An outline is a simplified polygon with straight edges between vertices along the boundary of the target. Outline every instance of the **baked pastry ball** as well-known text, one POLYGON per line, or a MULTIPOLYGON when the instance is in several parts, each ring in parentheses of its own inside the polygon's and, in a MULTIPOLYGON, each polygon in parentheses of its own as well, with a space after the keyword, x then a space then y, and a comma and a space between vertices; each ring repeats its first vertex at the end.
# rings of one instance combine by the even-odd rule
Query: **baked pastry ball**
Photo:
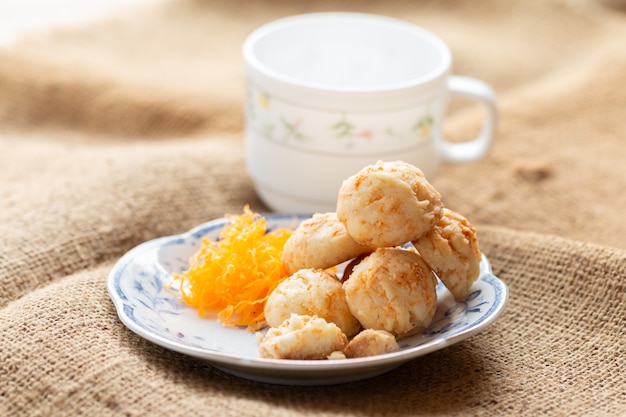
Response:
POLYGON ((344 353, 347 358, 353 358, 370 356, 392 352, 399 349, 398 344, 394 335, 386 331, 382 330, 365 329, 358 334, 351 340, 349 341, 344 353))
POLYGON ((299 270, 308 268, 325 269, 335 266, 370 250, 368 247, 359 244, 349 235, 343 223, 338 220, 336 213, 330 212, 328 213, 316 213, 309 219, 304 220, 296 229, 285 244, 283 251, 283 262, 289 274, 292 274, 299 270))
POLYGON ((469 295, 472 284, 479 277, 481 256, 475 229, 465 217, 451 210, 444 208, 442 216, 434 227, 426 234, 413 242, 414 245, 423 258, 434 271, 456 300, 463 300, 469 295))
POLYGON ((405 162, 380 162, 366 167, 343 182, 338 194, 337 213, 338 218, 345 226, 348 232, 356 242, 369 247, 387 247, 398 246, 417 239, 428 231, 439 219, 443 206, 439 192, 428 182, 421 170, 405 162))
POLYGON ((303 269, 295 273, 277 285, 268 298, 265 307, 264 312, 267 324, 271 327, 278 327, 293 314, 314 315, 336 324, 348 337, 355 335, 361 328, 359 321, 353 316, 348 306, 342 284, 334 274, 322 270, 310 269, 303 269))
POLYGON ((437 304, 437 280, 430 268, 418 253, 400 248, 379 248, 354 266, 349 277, 343 284, 349 309, 364 327, 377 330, 385 330, 399 337, 412 334, 429 325, 435 313, 437 304))
POLYGON ((340 328, 333 323, 329 323, 321 317, 293 314, 276 328, 270 328, 259 345, 259 355, 263 358, 290 359, 324 359, 336 351, 343 351, 348 341, 347 337, 343 333, 340 328))

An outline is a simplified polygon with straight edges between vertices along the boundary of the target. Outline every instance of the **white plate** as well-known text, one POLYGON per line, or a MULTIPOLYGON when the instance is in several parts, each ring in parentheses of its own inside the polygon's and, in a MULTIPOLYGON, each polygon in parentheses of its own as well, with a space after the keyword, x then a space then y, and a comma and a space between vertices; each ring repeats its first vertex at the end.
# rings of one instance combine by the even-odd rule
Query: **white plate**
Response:
MULTIPOLYGON (((439 282, 437 311, 431 325, 420 334, 399 340, 400 350, 392 353, 370 357, 340 360, 277 360, 258 357, 258 343, 254 334, 242 328, 224 326, 216 320, 199 317, 196 310, 183 303, 177 289, 166 288, 174 274, 187 270, 189 257, 199 249, 203 238, 216 239, 227 220, 223 218, 203 224, 184 234, 156 239, 142 244, 131 250, 120 259, 109 274, 108 290, 122 322, 139 336, 171 350, 209 361, 214 366, 237 376, 263 382, 294 385, 319 385, 340 383, 368 378, 384 373, 418 357, 453 344, 476 334, 495 321, 502 313, 508 300, 508 287, 493 275, 487 257, 482 259, 480 277, 472 288, 472 293, 463 302, 456 302, 446 288, 439 282)), ((294 227, 307 216, 266 214, 268 230, 278 227, 294 227)))

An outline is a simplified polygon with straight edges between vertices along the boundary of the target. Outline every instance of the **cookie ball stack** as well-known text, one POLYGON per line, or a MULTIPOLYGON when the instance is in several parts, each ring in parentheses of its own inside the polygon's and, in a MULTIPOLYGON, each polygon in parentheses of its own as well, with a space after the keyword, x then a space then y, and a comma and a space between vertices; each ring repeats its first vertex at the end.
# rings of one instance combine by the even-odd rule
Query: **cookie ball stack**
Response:
MULTIPOLYGON (((462 215, 444 207, 439 192, 429 183, 420 169, 402 161, 376 163, 366 167, 344 181, 339 191, 336 213, 319 213, 300 224, 285 246, 283 260, 292 277, 280 284, 270 296, 265 311, 266 317, 288 317, 292 314, 321 318, 331 325, 346 328, 348 338, 356 334, 355 326, 368 331, 348 342, 342 351, 348 357, 384 353, 398 348, 396 344, 388 341, 415 334, 430 324, 437 309, 437 276, 458 301, 468 296, 473 282, 478 278, 481 255, 475 229, 462 215), (349 261, 341 279, 327 270, 349 261), (342 285, 329 290, 328 279, 330 273, 342 285), (293 285, 303 275, 308 277, 307 285, 293 285), (355 348, 357 342, 360 347, 367 344, 369 349, 355 348), (315 276, 324 276, 317 282, 315 276)), ((265 337, 261 351, 280 351, 267 346, 279 341, 265 337)), ((330 356, 332 352, 322 352, 317 359, 330 356)))

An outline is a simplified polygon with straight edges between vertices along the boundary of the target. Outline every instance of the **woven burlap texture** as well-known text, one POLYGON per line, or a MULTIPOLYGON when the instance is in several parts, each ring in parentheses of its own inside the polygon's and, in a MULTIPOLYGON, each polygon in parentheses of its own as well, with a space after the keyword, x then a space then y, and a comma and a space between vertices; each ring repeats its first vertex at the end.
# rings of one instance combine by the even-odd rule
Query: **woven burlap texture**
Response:
POLYGON ((200 361, 160 348, 142 339, 121 325, 106 292, 105 279, 111 263, 66 277, 7 306, 0 315, 2 366, 0 393, 3 415, 100 415, 107 414, 183 416, 192 414, 230 416, 255 416, 460 415, 618 415, 626 411, 624 375, 624 306, 626 302, 626 256, 623 252, 557 238, 487 227, 482 232, 484 251, 493 263, 495 273, 509 285, 512 294, 507 313, 483 333, 466 341, 418 359, 378 378, 336 386, 316 387, 291 387, 256 383, 225 374, 200 361))
MULTIPOLYGON (((161 3, 83 27, 62 29, 0 49, 0 337, 0 415, 32 416, 117 415, 321 416, 398 415, 626 415, 626 271, 625 172, 626 106, 626 6, 623 1, 559 0, 536 2, 486 0, 358 2, 335 1, 297 2, 253 0, 245 4, 210 0, 185 0, 161 3), (338 386, 301 388, 267 385, 230 376, 204 363, 153 345, 130 332, 119 320, 106 289, 107 274, 122 254, 146 240, 182 232, 225 213, 238 213, 246 203, 263 212, 245 169, 242 135, 245 86, 240 47, 247 34, 265 22, 294 13, 348 9, 399 17, 431 29, 449 43, 454 57, 454 72, 483 79, 495 87, 500 109, 498 136, 487 159, 476 163, 443 166, 432 182, 444 197, 445 204, 467 216, 478 228, 481 247, 511 291, 510 303, 503 317, 484 332, 458 344, 423 357, 377 378, 338 386)), ((445 130, 453 140, 467 138, 479 129, 481 111, 455 102, 445 130)))

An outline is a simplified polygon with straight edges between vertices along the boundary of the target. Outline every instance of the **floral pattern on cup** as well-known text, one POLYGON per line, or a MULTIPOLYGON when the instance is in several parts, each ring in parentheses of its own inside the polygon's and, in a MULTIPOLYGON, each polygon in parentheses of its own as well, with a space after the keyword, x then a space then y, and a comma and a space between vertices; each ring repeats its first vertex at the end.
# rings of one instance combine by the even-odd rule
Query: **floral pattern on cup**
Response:
POLYGON ((336 152, 336 144, 341 144, 340 149, 347 152, 369 152, 374 153, 388 149, 390 141, 394 141, 400 148, 417 145, 421 142, 432 140, 434 118, 431 103, 407 109, 400 109, 381 114, 336 112, 324 111, 299 106, 273 96, 250 83, 248 87, 247 108, 246 114, 248 127, 253 129, 269 140, 292 146, 303 146, 310 149, 324 150, 331 145, 336 152), (408 111, 411 117, 405 117, 408 111))

